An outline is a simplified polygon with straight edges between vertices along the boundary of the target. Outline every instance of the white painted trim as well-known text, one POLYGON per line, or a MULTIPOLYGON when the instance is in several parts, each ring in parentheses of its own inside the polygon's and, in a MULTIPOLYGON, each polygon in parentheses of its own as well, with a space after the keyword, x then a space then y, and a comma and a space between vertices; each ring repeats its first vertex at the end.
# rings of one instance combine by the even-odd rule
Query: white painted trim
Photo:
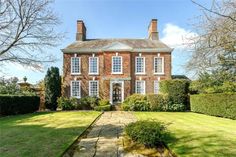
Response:
POLYGON ((99 57, 89 57, 89 75, 99 75, 99 57), (92 58, 97 58, 97 73, 91 73, 90 70, 91 70, 90 63, 90 59, 92 58))
POLYGON ((71 75, 81 75, 81 57, 71 57, 71 64, 70 62, 71 66, 71 75), (72 70, 73 65, 72 64, 72 59, 74 58, 79 58, 79 73, 73 73, 72 70))
POLYGON ((111 74, 123 74, 123 57, 121 56, 112 56, 112 70, 111 74), (121 58, 121 72, 113 72, 113 58, 114 58, 117 57, 121 58))
POLYGON ((146 94, 146 81, 144 80, 136 80, 135 83, 135 93, 137 93, 137 82, 144 82, 144 93, 139 93, 142 94, 146 94))
POLYGON ((110 103, 113 104, 113 99, 112 98, 113 92, 112 94, 113 90, 113 84, 116 83, 121 83, 121 86, 122 90, 121 88, 122 96, 121 94, 122 99, 121 102, 125 101, 124 100, 124 81, 110 81, 110 103))
POLYGON ((89 83, 89 96, 91 96, 91 92, 90 85, 91 82, 97 82, 97 97, 99 97, 99 81, 97 80, 90 80, 89 83))
POLYGON ((73 96, 72 95, 72 82, 79 82, 79 96, 76 96, 76 97, 76 98, 80 99, 81 97, 81 81, 79 80, 73 80, 75 81, 71 81, 70 86, 70 96, 73 97, 75 97, 75 96, 73 96))
POLYGON ((135 59, 135 74, 138 75, 145 75, 146 73, 146 61, 145 63, 146 58, 144 57, 136 56, 135 59), (137 72, 137 58, 144 58, 143 64, 145 65, 143 65, 144 71, 145 72, 137 72))
POLYGON ((153 62, 153 70, 155 75, 164 75, 165 74, 164 71, 164 63, 165 65, 164 61, 164 57, 154 57, 153 62), (155 70, 155 59, 157 58, 161 58, 162 60, 162 72, 160 73, 156 73, 155 70))

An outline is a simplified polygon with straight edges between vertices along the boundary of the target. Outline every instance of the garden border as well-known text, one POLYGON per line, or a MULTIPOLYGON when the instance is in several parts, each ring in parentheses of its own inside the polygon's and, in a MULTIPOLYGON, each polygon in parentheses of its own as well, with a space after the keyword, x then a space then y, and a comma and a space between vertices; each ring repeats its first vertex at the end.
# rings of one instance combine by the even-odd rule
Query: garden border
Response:
POLYGON ((64 153, 61 153, 60 157, 62 157, 67 153, 68 153, 71 148, 73 148, 74 145, 78 142, 85 136, 95 123, 97 121, 98 121, 104 112, 101 112, 100 115, 98 115, 88 127, 74 140, 63 152, 64 153))

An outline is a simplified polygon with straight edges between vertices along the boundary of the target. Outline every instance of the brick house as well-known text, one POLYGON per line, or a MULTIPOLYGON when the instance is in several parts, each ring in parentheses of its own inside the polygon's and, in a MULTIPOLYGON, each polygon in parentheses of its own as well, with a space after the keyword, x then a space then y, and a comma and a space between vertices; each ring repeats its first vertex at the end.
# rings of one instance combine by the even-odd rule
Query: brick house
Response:
POLYGON ((148 39, 86 39, 86 28, 84 22, 80 20, 77 21, 77 26, 76 41, 62 50, 63 54, 63 95, 69 97, 71 96, 79 98, 90 95, 110 100, 111 104, 120 103, 128 96, 134 93, 139 93, 143 94, 148 93, 158 93, 160 80, 171 79, 171 53, 173 49, 170 48, 159 40, 157 25, 157 19, 152 19, 148 28, 148 39))

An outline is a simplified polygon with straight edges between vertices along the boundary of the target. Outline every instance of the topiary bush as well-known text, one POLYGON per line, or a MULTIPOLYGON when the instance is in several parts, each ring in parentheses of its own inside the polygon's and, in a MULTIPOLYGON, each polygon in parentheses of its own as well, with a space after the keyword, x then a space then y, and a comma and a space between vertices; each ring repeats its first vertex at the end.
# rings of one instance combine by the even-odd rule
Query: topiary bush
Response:
POLYGON ((169 139, 170 135, 168 131, 167 130, 166 125, 160 122, 156 121, 152 121, 142 120, 143 121, 139 121, 128 124, 125 128, 125 132, 132 140, 145 145, 146 146, 150 147, 154 147, 165 144, 167 143, 167 139, 169 139))
MULTIPOLYGON (((124 101, 121 106, 122 109, 126 111, 141 111, 139 110, 135 110, 139 108, 140 104, 141 103, 142 103, 147 106, 148 104, 144 102, 147 100, 147 99, 145 95, 139 94, 134 94, 132 95, 127 97, 124 101)), ((142 109, 144 109, 143 107, 142 109)))
POLYGON ((38 96, 22 96, 16 95, 18 96, 12 95, 0 95, 0 115, 9 115, 20 114, 31 113, 36 111, 39 109, 40 99, 38 96))
POLYGON ((209 115, 223 117, 227 118, 236 119, 236 94, 234 93, 232 94, 228 93, 216 93, 214 94, 207 94, 191 95, 190 97, 191 111, 194 112, 201 113, 209 115))
POLYGON ((58 103, 58 107, 62 109, 63 110, 72 110, 77 109, 77 105, 78 105, 77 101, 79 101, 77 99, 72 97, 73 98, 69 98, 61 97, 60 98, 59 97, 57 101, 58 103))
POLYGON ((190 84, 189 80, 179 79, 176 79, 172 80, 166 80, 160 81, 160 92, 168 94, 170 103, 173 104, 182 104, 186 105, 186 109, 189 109, 189 95, 188 97, 189 89, 189 84, 190 84))
POLYGON ((98 106, 105 106, 110 105, 110 104, 109 100, 105 99, 101 99, 100 101, 99 99, 98 106))

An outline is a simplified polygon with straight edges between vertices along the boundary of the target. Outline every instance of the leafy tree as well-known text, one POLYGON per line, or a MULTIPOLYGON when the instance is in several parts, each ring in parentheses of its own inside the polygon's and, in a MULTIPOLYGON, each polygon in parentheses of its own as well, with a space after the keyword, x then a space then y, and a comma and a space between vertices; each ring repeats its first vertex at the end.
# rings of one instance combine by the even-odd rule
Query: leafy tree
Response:
POLYGON ((19 79, 17 77, 13 77, 8 79, 6 79, 2 77, 0 79, 0 94, 17 94, 21 93, 19 85, 17 83, 19 79))
POLYGON ((61 78, 59 74, 59 69, 56 67, 52 67, 50 68, 49 68, 46 75, 44 80, 45 86, 45 104, 46 108, 50 109, 51 110, 56 110, 57 108, 57 98, 61 96, 61 78))

